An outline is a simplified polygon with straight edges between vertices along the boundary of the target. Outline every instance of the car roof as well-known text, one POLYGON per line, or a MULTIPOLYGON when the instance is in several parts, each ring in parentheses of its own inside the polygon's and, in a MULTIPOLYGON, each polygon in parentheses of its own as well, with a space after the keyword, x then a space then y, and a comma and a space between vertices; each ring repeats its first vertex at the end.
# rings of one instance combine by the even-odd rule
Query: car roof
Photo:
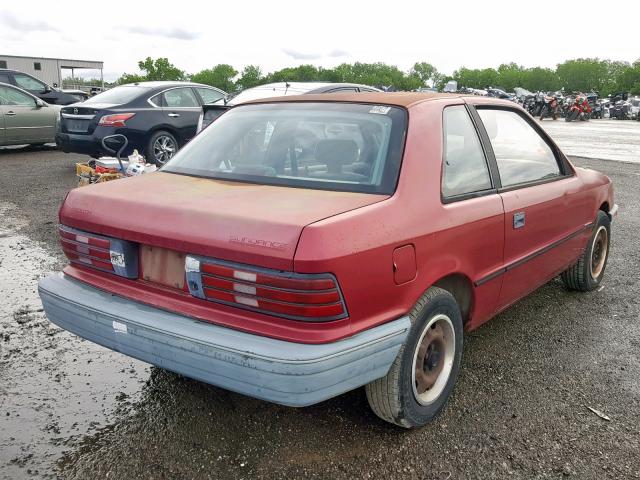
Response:
POLYGON ((464 95, 429 92, 338 92, 332 93, 301 95, 252 100, 246 103, 287 102, 340 102, 367 103, 393 105, 404 107, 409 107, 415 104, 438 99, 449 98, 474 97, 464 95))
POLYGON ((375 87, 352 83, 317 82, 275 82, 272 83, 260 85, 243 90, 230 98, 228 104, 232 105, 249 102, 253 100, 285 96, 289 97, 297 95, 309 94, 310 92, 317 93, 322 93, 327 90, 331 90, 341 88, 362 88, 371 89, 375 87))
POLYGON ((191 82, 181 81, 143 81, 137 82, 124 84, 118 86, 123 86, 127 87, 134 86, 152 89, 159 88, 166 88, 184 86, 194 86, 212 88, 218 90, 218 88, 203 84, 191 82))
POLYGON ((267 98, 249 101, 245 104, 285 102, 334 102, 357 103, 392 105, 407 108, 425 102, 447 99, 460 99, 470 104, 495 105, 509 106, 519 108, 517 104, 510 100, 474 95, 465 94, 426 92, 339 92, 335 93, 314 94, 267 98))

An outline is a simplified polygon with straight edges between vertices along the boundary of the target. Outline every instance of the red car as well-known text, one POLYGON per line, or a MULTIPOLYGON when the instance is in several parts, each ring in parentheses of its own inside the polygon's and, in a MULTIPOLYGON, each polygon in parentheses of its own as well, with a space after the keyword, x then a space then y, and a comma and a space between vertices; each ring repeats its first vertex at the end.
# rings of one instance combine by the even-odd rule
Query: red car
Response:
POLYGON ((531 117, 514 103, 489 98, 407 93, 359 93, 275 98, 235 107, 220 117, 156 173, 71 190, 59 213, 61 244, 70 262, 60 274, 40 280, 39 289, 47 317, 59 326, 106 347, 181 374, 240 393, 291 406, 310 405, 364 385, 372 410, 383 419, 404 427, 422 426, 442 409, 453 388, 460 367, 464 330, 470 331, 559 274, 569 290, 590 291, 602 282, 609 251, 612 219, 617 210, 609 177, 591 170, 575 168, 531 117))

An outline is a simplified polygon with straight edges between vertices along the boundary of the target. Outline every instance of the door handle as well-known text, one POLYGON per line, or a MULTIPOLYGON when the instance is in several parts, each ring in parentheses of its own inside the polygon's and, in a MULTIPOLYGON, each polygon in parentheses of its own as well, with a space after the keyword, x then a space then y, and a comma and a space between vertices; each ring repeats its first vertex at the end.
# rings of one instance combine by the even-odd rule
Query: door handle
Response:
POLYGON ((168 116, 171 117, 180 117, 180 114, 176 113, 169 113, 168 116))
POLYGON ((17 113, 13 111, 12 111, 5 112, 5 115, 10 116, 15 116, 16 114, 17 113))

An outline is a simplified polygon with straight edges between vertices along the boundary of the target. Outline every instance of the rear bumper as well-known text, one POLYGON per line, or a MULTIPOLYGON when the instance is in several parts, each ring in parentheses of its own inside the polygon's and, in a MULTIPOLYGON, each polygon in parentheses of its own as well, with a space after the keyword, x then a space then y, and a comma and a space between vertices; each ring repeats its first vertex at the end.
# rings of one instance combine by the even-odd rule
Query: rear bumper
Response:
POLYGON ((97 157, 103 154, 103 149, 100 144, 100 140, 91 135, 84 135, 70 134, 58 132, 56 134, 55 141, 58 148, 66 153, 75 153, 84 154, 97 157))
POLYGON ((126 136, 129 142, 122 154, 129 155, 134 149, 138 149, 141 153, 144 149, 146 140, 144 134, 130 129, 99 126, 90 134, 77 134, 58 132, 56 133, 55 140, 57 147, 65 153, 74 153, 90 155, 97 158, 103 155, 112 156, 113 152, 106 151, 102 145, 102 139, 109 135, 118 134, 122 134, 126 136))
POLYGON ((46 314, 50 321, 79 336, 124 354, 198 380, 247 395, 287 406, 305 406, 320 402, 366 384, 385 375, 389 369, 410 328, 410 318, 404 317, 336 342, 317 345, 294 343, 250 334, 206 323, 139 303, 107 293, 58 273, 39 281, 39 292, 46 314))

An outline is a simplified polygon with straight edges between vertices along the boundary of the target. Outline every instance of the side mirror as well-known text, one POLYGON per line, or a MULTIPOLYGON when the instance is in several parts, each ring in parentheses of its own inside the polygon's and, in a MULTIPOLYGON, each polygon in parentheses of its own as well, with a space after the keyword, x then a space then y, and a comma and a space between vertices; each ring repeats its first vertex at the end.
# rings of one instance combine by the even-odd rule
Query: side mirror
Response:
POLYGON ((43 101, 40 99, 36 99, 35 104, 36 102, 36 108, 41 108, 46 106, 47 104, 43 101))

